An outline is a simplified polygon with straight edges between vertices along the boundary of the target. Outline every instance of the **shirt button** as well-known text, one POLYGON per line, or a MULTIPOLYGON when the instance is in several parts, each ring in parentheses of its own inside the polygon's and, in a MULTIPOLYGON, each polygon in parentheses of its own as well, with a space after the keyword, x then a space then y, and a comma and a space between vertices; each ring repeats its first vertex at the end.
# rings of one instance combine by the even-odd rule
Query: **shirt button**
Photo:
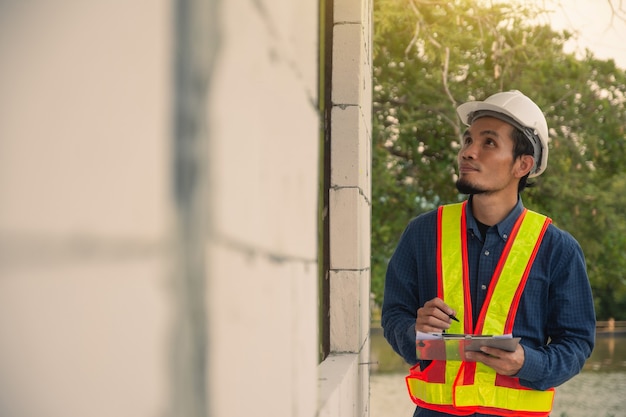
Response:
POLYGON ((485 256, 489 256, 490 253, 487 249, 484 253, 485 256))
POLYGON ((503 234, 503 239, 507 239, 508 237, 508 235, 507 234, 503 234))
POLYGON ((487 288, 487 286, 483 284, 482 286, 481 284, 481 289, 484 290, 488 289, 487 288))

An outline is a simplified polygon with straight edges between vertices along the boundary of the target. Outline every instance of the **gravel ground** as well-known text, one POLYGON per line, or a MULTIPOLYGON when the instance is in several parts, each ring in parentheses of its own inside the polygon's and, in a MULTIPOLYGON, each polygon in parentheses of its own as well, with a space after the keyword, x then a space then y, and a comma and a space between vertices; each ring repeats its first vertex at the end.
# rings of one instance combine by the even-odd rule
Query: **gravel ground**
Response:
MULTIPOLYGON (((552 417, 626 417, 626 373, 621 372, 611 373, 583 372, 557 389, 552 417)), ((370 380, 370 417, 412 417, 415 406, 408 396, 404 378, 405 374, 395 373, 372 373, 370 380)))

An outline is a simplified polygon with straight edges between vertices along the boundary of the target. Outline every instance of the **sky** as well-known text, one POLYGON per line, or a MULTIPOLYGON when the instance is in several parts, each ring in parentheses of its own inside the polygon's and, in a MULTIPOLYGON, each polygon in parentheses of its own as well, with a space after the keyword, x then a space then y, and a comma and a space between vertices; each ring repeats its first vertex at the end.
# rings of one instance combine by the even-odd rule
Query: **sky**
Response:
POLYGON ((577 40, 567 44, 565 50, 569 52, 577 52, 584 53, 585 47, 594 53, 595 57, 601 59, 613 58, 620 69, 626 69, 626 3, 622 0, 558 0, 552 1, 534 0, 549 10, 554 11, 550 15, 550 25, 557 30, 565 29, 578 34, 577 40), (616 11, 612 12, 611 5, 616 11), (620 10, 620 3, 624 3, 620 10))

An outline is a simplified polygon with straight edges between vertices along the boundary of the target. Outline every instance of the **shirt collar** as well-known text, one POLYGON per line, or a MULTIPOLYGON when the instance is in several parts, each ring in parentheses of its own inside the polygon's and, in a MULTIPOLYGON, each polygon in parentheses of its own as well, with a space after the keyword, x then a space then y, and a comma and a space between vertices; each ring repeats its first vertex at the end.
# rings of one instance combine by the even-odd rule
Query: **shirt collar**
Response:
MULTIPOLYGON (((495 225, 497 232, 502 239, 506 241, 510 235, 516 221, 524 209, 524 207, 520 196, 518 195, 517 203, 505 219, 504 219, 499 223, 495 225)), ((472 231, 475 235, 480 236, 480 234, 476 220, 472 212, 471 204, 473 196, 470 196, 466 208, 466 214, 467 228, 472 231)))

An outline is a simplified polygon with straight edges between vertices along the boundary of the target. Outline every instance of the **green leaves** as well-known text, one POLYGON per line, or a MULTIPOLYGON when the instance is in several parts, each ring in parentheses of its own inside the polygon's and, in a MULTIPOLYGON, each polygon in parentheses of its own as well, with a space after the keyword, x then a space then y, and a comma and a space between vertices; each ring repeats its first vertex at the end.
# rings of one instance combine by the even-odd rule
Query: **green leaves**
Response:
POLYGON ((554 31, 549 26, 528 24, 542 11, 532 6, 481 5, 469 0, 446 1, 426 0, 377 0, 374 4, 374 57, 372 289, 381 302, 386 264, 402 231, 411 218, 440 204, 459 201, 454 185, 458 144, 464 128, 456 114, 456 105, 471 99, 483 99, 498 91, 517 89, 528 95, 544 110, 551 133, 550 157, 547 172, 535 180, 537 186, 524 191, 524 202, 529 208, 550 215, 556 224, 574 235, 584 249, 600 318, 626 319, 626 283, 622 271, 626 271, 626 220, 621 209, 626 203, 626 185, 622 177, 624 173, 626 112, 625 108, 626 72, 616 67, 614 62, 596 60, 590 52, 582 60, 563 52, 563 44, 572 34, 554 31))

